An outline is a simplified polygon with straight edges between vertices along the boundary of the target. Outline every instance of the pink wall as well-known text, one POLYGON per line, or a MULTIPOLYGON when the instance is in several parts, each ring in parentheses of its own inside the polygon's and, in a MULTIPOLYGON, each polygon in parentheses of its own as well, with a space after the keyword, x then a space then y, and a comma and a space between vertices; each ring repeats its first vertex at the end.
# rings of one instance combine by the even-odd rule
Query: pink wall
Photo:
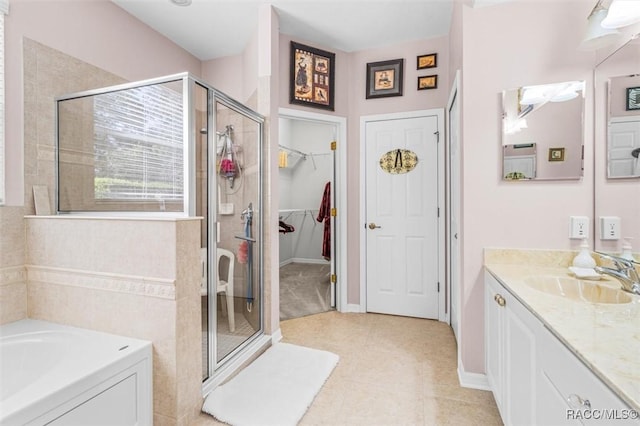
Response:
POLYGON ((23 117, 22 38, 27 37, 129 80, 138 80, 187 71, 200 76, 201 66, 200 61, 149 27, 141 23, 112 2, 104 0, 88 1, 57 1, 11 0, 10 9, 5 22, 6 110, 6 154, 7 158, 6 177, 7 205, 23 205, 23 117))
MULTIPOLYGON (((289 104, 289 86, 290 36, 280 35, 280 92, 279 99, 281 107, 304 110, 346 117, 348 122, 346 147, 347 169, 347 247, 349 262, 347 277, 349 285, 347 303, 359 304, 360 286, 360 227, 361 221, 359 199, 360 187, 360 117, 368 115, 381 114, 437 108, 444 108, 449 94, 448 37, 414 41, 382 48, 350 53, 341 52, 324 46, 312 46, 324 50, 336 52, 336 95, 334 112, 289 104), (377 99, 366 99, 366 63, 387 60, 405 58, 404 70, 403 96, 377 99), (438 52, 438 68, 416 71, 416 56, 434 52, 438 52), (417 75, 438 74, 438 89, 417 91, 417 75)), ((307 44, 304 40, 295 39, 296 42, 307 44)))
POLYGON ((219 58, 203 62, 202 67, 202 76, 203 80, 210 84, 210 85, 232 97, 232 98, 244 101, 243 92, 244 85, 242 69, 243 69, 243 56, 239 55, 227 57, 219 58))
POLYGON ((360 120, 362 116, 441 108, 445 108, 449 93, 449 37, 430 38, 376 49, 352 53, 350 58, 349 81, 350 98, 348 122, 348 144, 347 148, 348 178, 347 198, 349 202, 348 209, 348 252, 350 266, 348 272, 348 303, 359 303, 361 278, 359 272, 359 264, 363 254, 360 250, 360 231, 363 219, 360 215, 359 195, 361 186, 360 177, 360 120), (404 58, 404 73, 403 96, 377 99, 366 99, 366 63, 388 60, 404 58), (417 71, 416 56, 434 52, 438 54, 438 67, 417 71), (417 75, 431 75, 438 74, 438 89, 417 91, 417 75))
MULTIPOLYGON (((586 80, 589 88, 592 83, 592 72, 595 56, 593 52, 580 52, 576 49, 580 42, 586 19, 593 5, 582 1, 557 2, 511 2, 489 7, 475 8, 464 6, 462 11, 463 39, 462 110, 463 118, 463 176, 462 251, 461 326, 462 330, 461 357, 465 372, 484 373, 483 336, 483 247, 562 249, 574 248, 575 244, 568 239, 568 220, 570 215, 592 216, 593 202, 592 134, 588 130, 585 135, 585 177, 579 181, 528 182, 524 183, 503 182, 501 178, 501 109, 500 94, 504 89, 526 85, 571 80, 586 80)), ((588 93, 585 102, 586 111, 592 111, 592 94, 588 93)), ((585 130, 593 127, 592 117, 586 113, 585 130)))

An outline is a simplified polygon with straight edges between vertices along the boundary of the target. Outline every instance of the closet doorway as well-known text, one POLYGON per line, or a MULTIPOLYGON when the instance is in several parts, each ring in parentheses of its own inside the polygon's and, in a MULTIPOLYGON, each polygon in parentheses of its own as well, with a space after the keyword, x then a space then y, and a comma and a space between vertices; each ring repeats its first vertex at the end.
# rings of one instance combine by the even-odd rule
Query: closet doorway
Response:
POLYGON ((340 187, 337 183, 337 152, 341 130, 340 123, 316 117, 281 112, 279 123, 279 148, 278 161, 280 197, 279 210, 280 320, 286 320, 328 311, 337 308, 338 269, 339 257, 337 224, 340 220, 337 210, 340 187))

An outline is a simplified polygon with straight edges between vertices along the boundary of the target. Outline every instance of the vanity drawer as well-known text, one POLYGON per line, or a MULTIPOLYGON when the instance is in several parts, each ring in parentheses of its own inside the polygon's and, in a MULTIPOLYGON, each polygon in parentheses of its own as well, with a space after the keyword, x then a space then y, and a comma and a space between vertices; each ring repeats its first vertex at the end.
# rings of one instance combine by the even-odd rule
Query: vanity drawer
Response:
POLYGON ((539 365, 542 375, 541 379, 548 381, 558 395, 565 402, 567 413, 552 413, 556 419, 569 419, 571 414, 579 410, 587 410, 590 405, 591 412, 584 415, 579 413, 575 414, 583 424, 607 424, 611 422, 618 424, 640 424, 638 419, 624 418, 632 414, 630 408, 612 391, 579 359, 571 352, 550 332, 545 328, 540 330, 540 336, 538 349, 539 365))

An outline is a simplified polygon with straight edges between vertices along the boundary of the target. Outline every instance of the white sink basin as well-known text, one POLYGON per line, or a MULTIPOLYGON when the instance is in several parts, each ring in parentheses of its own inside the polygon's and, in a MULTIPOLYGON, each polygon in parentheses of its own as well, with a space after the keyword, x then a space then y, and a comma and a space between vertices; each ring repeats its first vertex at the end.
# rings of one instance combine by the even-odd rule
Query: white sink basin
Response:
POLYGON ((591 282, 564 277, 546 276, 532 276, 525 278, 524 283, 533 289, 556 296, 565 298, 576 301, 581 301, 590 303, 617 304, 630 303, 632 300, 632 296, 622 290, 601 285, 591 282))

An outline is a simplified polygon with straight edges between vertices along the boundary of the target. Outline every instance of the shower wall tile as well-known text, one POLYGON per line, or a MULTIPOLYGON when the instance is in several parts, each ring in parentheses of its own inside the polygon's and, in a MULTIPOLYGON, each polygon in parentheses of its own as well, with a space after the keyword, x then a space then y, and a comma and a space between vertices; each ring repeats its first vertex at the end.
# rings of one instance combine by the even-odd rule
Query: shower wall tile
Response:
POLYGON ((0 324, 10 323, 27 317, 27 293, 26 274, 24 269, 25 257, 25 237, 23 211, 23 207, 0 207, 0 245, 0 324))
MULTIPOLYGON (((27 287, 26 282, 22 281, 23 282, 11 283, 8 284, 0 282, 0 325, 27 318, 27 287)), ((0 269, 0 275, 2 275, 4 271, 0 269)))
MULTIPOLYGON (((23 38, 24 103, 24 113, 25 203, 25 214, 35 214, 32 191, 33 185, 48 185, 52 208, 55 200, 55 167, 53 155, 55 143, 55 98, 62 95, 126 82, 126 80, 51 48, 27 38, 23 38)), ((83 194, 79 188, 78 191, 70 191, 76 195, 83 194)), ((76 182, 83 182, 79 178, 76 182)))
POLYGON ((0 268, 16 266, 23 266, 25 262, 25 236, 24 209, 21 207, 9 207, 5 206, 0 208, 0 229, 3 229, 0 233, 0 268))
POLYGON ((201 337, 199 273, 200 219, 162 219, 94 218, 74 216, 54 217, 31 217, 26 218, 27 225, 28 317, 35 318, 148 340, 153 342, 154 417, 167 424, 187 423, 196 416, 202 403, 201 388, 201 337), (168 285, 172 287, 172 292, 158 292, 152 289, 168 285))
POLYGON ((29 248, 27 264, 92 271, 160 278, 175 278, 176 269, 175 246, 175 220, 160 220, 93 218, 78 216, 36 217, 31 215, 27 220, 26 242, 29 248))
POLYGON ((202 334, 200 280, 200 220, 176 222, 176 247, 177 253, 176 295, 177 299, 176 314, 176 363, 177 369, 180 373, 177 377, 177 412, 178 424, 187 424, 198 415, 203 402, 201 385, 202 363, 202 334))

